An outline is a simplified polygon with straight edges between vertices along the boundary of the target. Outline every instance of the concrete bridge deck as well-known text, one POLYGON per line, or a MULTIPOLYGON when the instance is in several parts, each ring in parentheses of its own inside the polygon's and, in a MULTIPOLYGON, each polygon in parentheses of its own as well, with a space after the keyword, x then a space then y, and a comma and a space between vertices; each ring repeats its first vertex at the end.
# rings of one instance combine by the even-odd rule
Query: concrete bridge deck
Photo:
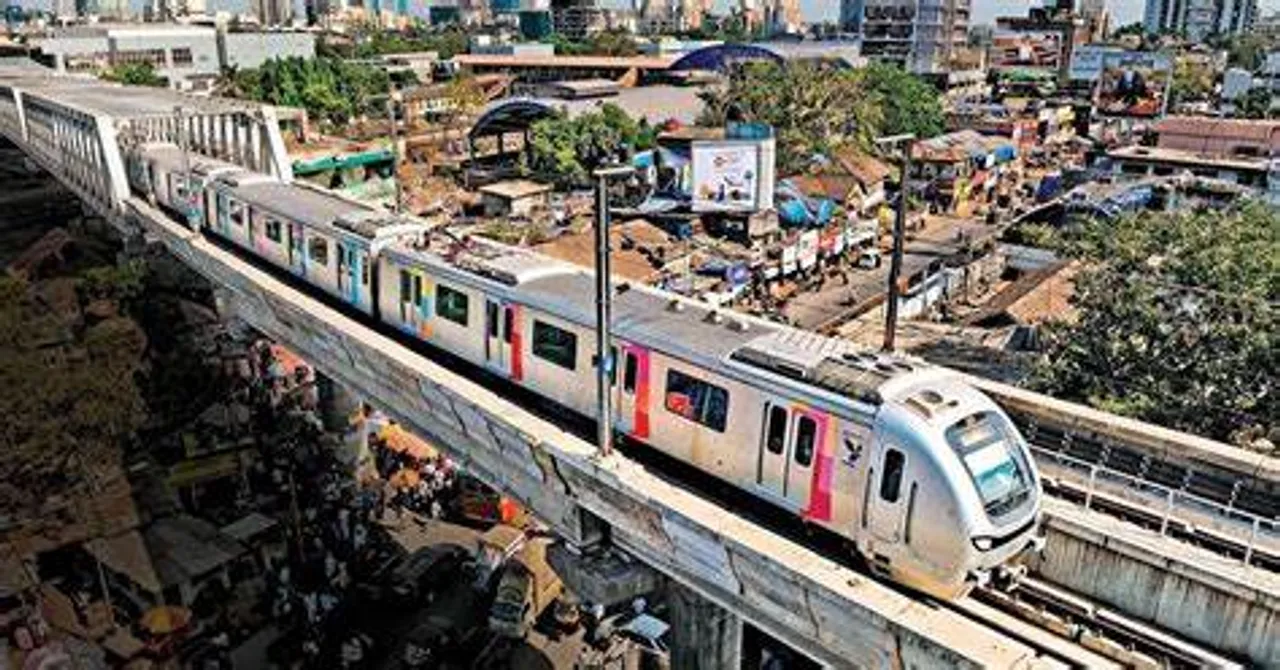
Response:
MULTIPOLYGON (((115 103, 115 96, 153 93, 92 83, 5 78, 0 72, 0 131, 121 229, 159 243, 219 286, 228 307, 250 324, 296 349, 323 371, 381 407, 415 431, 451 449, 477 476, 517 497, 571 541, 586 544, 598 540, 607 528, 615 543, 720 606, 832 667, 1036 667, 1056 664, 1032 648, 949 611, 925 605, 768 532, 671 484, 623 458, 597 459, 589 445, 488 390, 437 365, 292 288, 177 224, 128 193, 118 139, 120 131, 140 132, 149 139, 184 137, 195 149, 287 176, 287 161, 271 114, 213 106, 180 123, 159 113, 175 94, 159 93, 153 102, 115 103), (25 118, 21 102, 26 95, 38 100, 39 118, 25 118), (142 115, 116 119, 112 111, 142 115)), ((1092 434, 1157 450, 1161 458, 1186 458, 1185 436, 1151 435, 1151 430, 1054 405, 1057 401, 1015 390, 992 392, 1016 412, 1087 429, 1092 434)), ((1265 484, 1276 480, 1275 463, 1212 447, 1197 461, 1265 484)))

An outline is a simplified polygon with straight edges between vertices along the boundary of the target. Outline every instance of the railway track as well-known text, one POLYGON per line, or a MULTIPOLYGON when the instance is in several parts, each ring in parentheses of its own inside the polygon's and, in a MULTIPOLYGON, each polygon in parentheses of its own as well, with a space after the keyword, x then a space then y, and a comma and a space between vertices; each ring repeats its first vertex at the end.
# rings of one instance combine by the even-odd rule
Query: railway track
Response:
POLYGON ((1070 592, 1032 578, 1023 577, 1005 588, 983 587, 955 604, 956 609, 995 628, 1005 631, 1057 659, 1074 667, 1123 667, 1149 669, 1215 668, 1222 670, 1242 669, 1246 666, 1200 646, 1183 640, 1070 592), (1000 615, 1005 615, 1020 623, 1034 627, 1040 634, 1029 633, 1020 625, 1012 623, 1000 615), (1045 641, 1042 633, 1047 633, 1068 646, 1064 647, 1045 641))
POLYGON ((1125 520, 1134 524, 1241 561, 1247 565, 1280 572, 1280 521, 1237 509, 1183 490, 1175 489, 1041 448, 1032 446, 1046 493, 1125 520))

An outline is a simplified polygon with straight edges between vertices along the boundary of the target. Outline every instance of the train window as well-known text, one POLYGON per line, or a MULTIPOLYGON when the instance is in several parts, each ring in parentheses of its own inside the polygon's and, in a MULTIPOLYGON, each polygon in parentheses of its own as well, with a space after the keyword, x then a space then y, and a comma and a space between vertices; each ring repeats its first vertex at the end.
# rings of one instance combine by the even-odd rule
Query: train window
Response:
POLYGON ((412 303, 420 307, 421 307, 423 303, 422 277, 418 275, 414 275, 412 278, 412 303))
POLYGON ((888 449, 884 459, 884 469, 880 485, 880 497, 887 502, 894 503, 899 499, 905 461, 904 455, 896 449, 888 449))
POLYGON ((244 223, 246 207, 240 203, 233 201, 229 201, 228 215, 230 220, 236 225, 243 225, 244 223))
POLYGON ((268 239, 273 242, 279 244, 282 239, 282 230, 281 223, 277 220, 268 218, 266 221, 265 226, 265 234, 268 239))
POLYGON ((574 370, 576 366, 576 352, 577 338, 574 334, 551 325, 535 320, 533 326, 533 334, 532 353, 536 356, 569 370, 574 370))
POLYGON ((511 307, 504 308, 504 318, 503 329, 504 341, 509 344, 513 343, 514 339, 514 314, 515 310, 511 307))
POLYGON ((489 302, 486 308, 486 316, 488 335, 491 339, 499 337, 499 307, 497 303, 489 302))
POLYGON ((436 310, 441 317, 463 326, 468 326, 468 296, 462 292, 443 285, 437 285, 436 292, 436 310))
POLYGON ((817 432, 817 424, 810 416, 800 416, 797 423, 796 435, 794 449, 794 460, 799 466, 807 467, 811 465, 813 458, 817 432))
POLYGON ((665 406, 668 411, 687 419, 701 424, 718 432, 725 432, 729 401, 729 395, 725 389, 697 379, 675 370, 668 370, 665 406))
POLYGON ((328 266, 328 241, 319 237, 313 237, 308 240, 308 256, 312 262, 321 265, 328 266))
POLYGON ((769 408, 767 429, 765 446, 770 453, 781 454, 784 450, 789 417, 789 412, 785 407, 774 405, 769 408))
POLYGON ((635 393, 638 373, 638 359, 635 354, 628 352, 626 356, 623 383, 624 392, 630 394, 635 393))
POLYGON ((408 303, 412 301, 412 284, 410 274, 405 270, 400 270, 399 276, 400 278, 400 298, 402 303, 408 303))
POLYGON ((369 285, 371 278, 369 263, 366 262, 361 264, 361 279, 362 285, 369 285))

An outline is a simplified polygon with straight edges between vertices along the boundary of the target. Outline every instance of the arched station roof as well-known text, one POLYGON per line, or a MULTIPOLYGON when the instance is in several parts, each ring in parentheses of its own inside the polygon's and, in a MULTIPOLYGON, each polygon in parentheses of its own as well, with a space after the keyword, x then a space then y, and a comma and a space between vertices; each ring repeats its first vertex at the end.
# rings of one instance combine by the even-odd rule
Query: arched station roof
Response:
POLYGON ((477 119, 468 134, 469 139, 474 140, 481 137, 510 133, 523 132, 536 121, 553 116, 556 112, 555 108, 544 102, 527 98, 513 98, 497 102, 489 106, 477 119))
POLYGON ((723 44, 701 48, 690 52, 676 60, 667 71, 679 71, 696 70, 724 72, 729 64, 747 61, 765 61, 783 64, 783 57, 774 51, 764 47, 748 44, 723 44))

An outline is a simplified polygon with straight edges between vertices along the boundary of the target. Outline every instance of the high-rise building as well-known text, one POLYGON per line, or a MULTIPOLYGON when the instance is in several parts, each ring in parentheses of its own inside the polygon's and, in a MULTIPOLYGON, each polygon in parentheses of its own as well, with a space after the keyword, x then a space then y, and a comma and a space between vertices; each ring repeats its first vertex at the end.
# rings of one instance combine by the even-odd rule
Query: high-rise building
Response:
POLYGON ((253 6, 255 14, 262 26, 279 26, 291 24, 293 20, 293 4, 291 0, 254 0, 253 6))
POLYGON ((1149 33, 1163 33, 1170 32, 1184 34, 1187 39, 1198 42, 1213 34, 1229 35, 1245 32, 1252 26, 1257 14, 1257 0, 1147 0, 1144 17, 1144 29, 1149 33))
POLYGON ((640 0, 638 11, 638 24, 641 32, 652 34, 667 34, 699 29, 702 25, 703 17, 712 5, 711 0, 640 0))
POLYGON ((942 74, 949 71, 953 57, 965 47, 970 15, 970 0, 841 0, 841 20, 843 30, 860 34, 863 55, 873 59, 894 62, 917 74, 942 74))

